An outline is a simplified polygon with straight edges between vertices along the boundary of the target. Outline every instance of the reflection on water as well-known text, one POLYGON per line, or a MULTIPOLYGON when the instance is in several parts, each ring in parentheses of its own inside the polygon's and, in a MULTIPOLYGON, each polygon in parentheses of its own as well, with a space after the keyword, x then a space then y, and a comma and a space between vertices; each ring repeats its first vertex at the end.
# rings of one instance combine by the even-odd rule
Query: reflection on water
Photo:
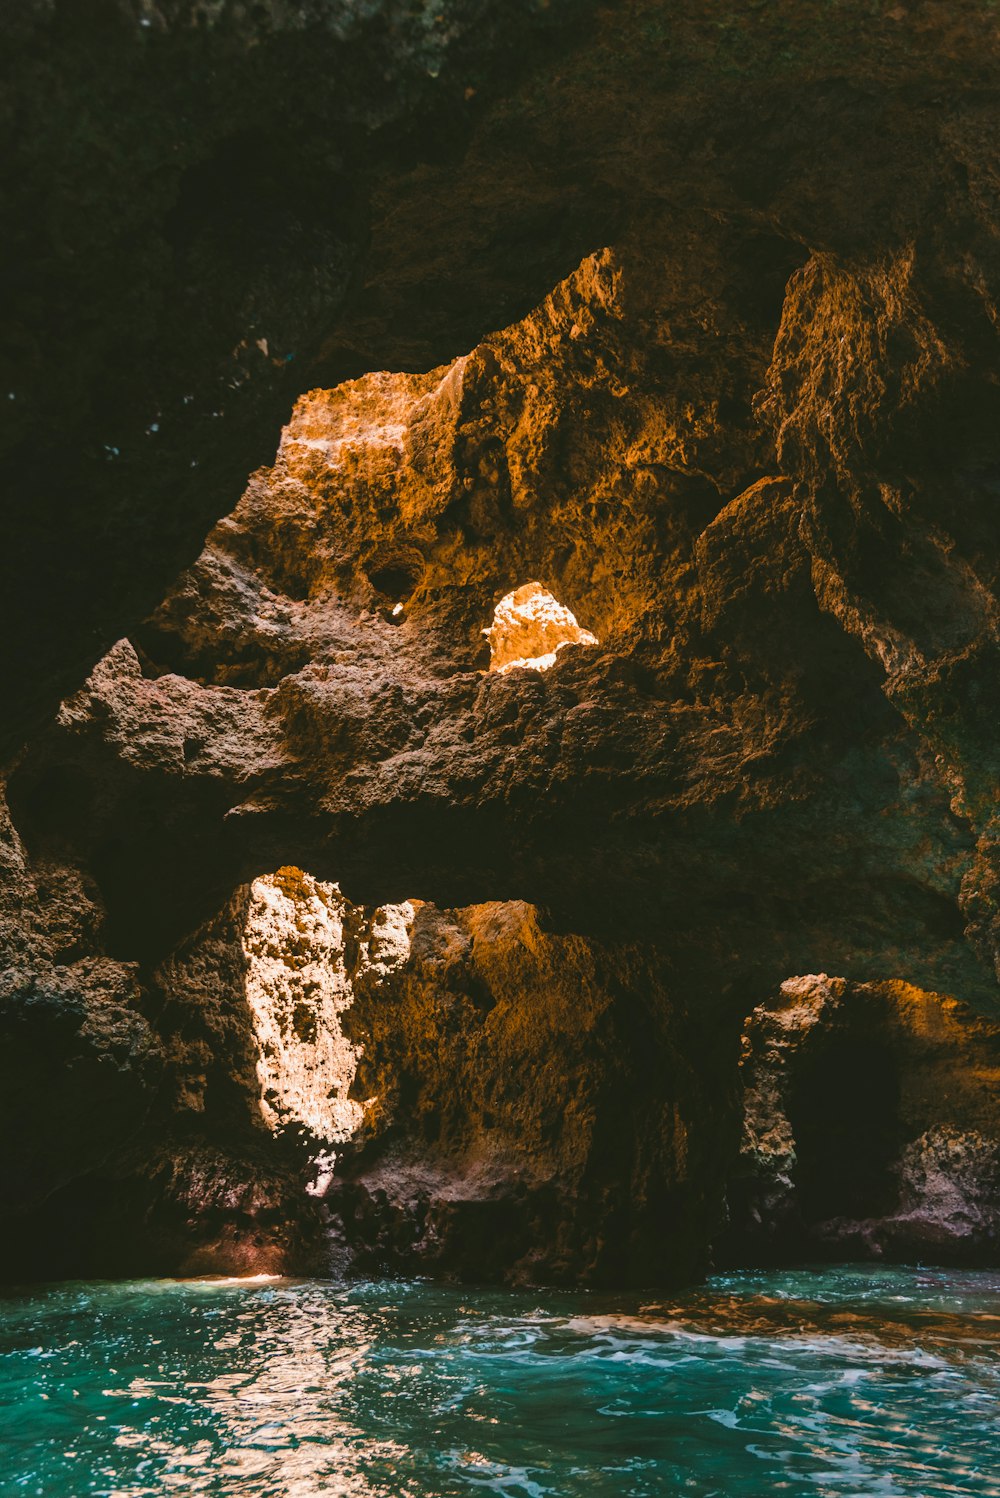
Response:
POLYGON ((0 1298, 0 1494, 68 1498, 101 1495, 218 1494, 233 1498, 445 1498, 500 1494, 500 1498, 650 1498, 654 1495, 928 1498, 1000 1494, 995 1468, 1000 1450, 1000 1275, 826 1267, 811 1271, 730 1275, 670 1301, 557 1292, 511 1294, 415 1284, 340 1285, 263 1279, 75 1285, 0 1298))

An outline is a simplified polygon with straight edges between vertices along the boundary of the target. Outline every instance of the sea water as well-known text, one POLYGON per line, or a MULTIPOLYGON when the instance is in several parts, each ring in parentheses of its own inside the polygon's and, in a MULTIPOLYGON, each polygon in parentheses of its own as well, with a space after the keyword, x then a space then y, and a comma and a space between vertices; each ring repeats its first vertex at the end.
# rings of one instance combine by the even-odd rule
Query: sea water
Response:
POLYGON ((230 1280, 76 1283, 0 1294, 0 1494, 59 1498, 222 1494, 227 1498, 474 1498, 571 1498, 646 1498, 650 1494, 723 1498, 1000 1495, 1000 1274, 841 1266, 725 1275, 678 1296, 542 1291, 509 1292, 423 1283, 230 1280))

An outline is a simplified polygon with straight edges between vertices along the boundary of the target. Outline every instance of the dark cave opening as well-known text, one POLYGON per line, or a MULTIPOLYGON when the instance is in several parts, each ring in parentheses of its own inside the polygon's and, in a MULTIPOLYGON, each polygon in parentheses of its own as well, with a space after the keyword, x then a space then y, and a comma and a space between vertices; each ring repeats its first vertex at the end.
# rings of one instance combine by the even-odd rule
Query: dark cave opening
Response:
POLYGON ((393 604, 406 601, 418 587, 425 570, 424 558, 414 548, 382 556, 367 569, 367 577, 373 588, 387 601, 393 604))
POLYGON ((805 1050, 788 1097, 787 1110, 794 1137, 796 1160, 793 1176, 801 1217, 807 1226, 837 1217, 861 1219, 883 1215, 893 1210, 899 1192, 891 1169, 900 1147, 898 1066, 888 1034, 877 1024, 865 1024, 862 1020, 837 1029, 805 1050))

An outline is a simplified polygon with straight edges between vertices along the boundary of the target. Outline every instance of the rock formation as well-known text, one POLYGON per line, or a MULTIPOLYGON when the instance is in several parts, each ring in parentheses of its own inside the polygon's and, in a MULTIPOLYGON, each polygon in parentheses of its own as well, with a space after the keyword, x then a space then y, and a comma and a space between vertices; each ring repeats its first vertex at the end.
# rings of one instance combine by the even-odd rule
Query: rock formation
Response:
POLYGON ((721 1246, 727 1258, 740 1263, 822 1256, 847 1259, 885 1256, 929 1262, 995 1263, 1000 1249, 1000 1026, 977 1016, 961 1003, 896 982, 857 984, 815 975, 785 981, 774 1000, 757 1007, 747 1021, 741 1065, 744 1120, 740 1159, 729 1186, 729 1221, 721 1246))
POLYGON ((451 911, 415 906, 408 959, 390 975, 364 981, 348 1019, 361 1047, 358 1093, 374 1101, 325 1198, 343 1260, 355 1270, 446 1273, 464 1278, 616 1284, 688 1279, 704 1271, 706 1242, 719 1214, 716 1183, 729 1140, 719 1126, 718 1093, 730 1086, 730 1058, 712 1047, 707 1018, 671 990, 655 953, 621 943, 607 944, 544 932, 532 907, 510 901, 451 911))
POLYGON ((973 342, 991 337, 980 297, 989 298, 995 183, 996 18, 989 0, 901 5, 839 0, 818 14, 801 0, 735 5, 732 0, 506 0, 365 1, 119 0, 28 0, 8 8, 2 77, 4 282, 9 288, 0 389, 0 442, 7 488, 0 619, 8 650, 0 683, 5 751, 16 749, 108 647, 152 609, 256 464, 268 460, 295 394, 372 369, 430 369, 527 311, 588 252, 666 219, 676 266, 660 268, 679 295, 671 312, 676 349, 716 337, 708 283, 719 269, 743 283, 746 311, 770 320, 790 269, 818 251, 871 271, 915 241, 946 273, 942 300, 973 342))
MULTIPOLYGON (((9 759, 1 991, 20 1131, 4 1196, 11 1264, 80 1268, 316 1267, 336 1248, 351 1263, 517 1278, 658 1279, 697 1273, 712 1241, 775 1253, 836 1243, 857 1252, 992 1251, 996 1159, 991 1117, 935 1099, 961 1050, 979 1075, 994 1041, 971 1017, 924 1056, 925 1101, 894 1117, 871 1191, 813 1194, 781 1061, 752 1061, 744 1200, 732 1178, 743 1116, 736 1061, 743 1018, 791 973, 841 973, 804 1035, 835 1033, 908 1052, 905 993, 995 1013, 1000 919, 996 489, 999 461, 996 21, 990 5, 830 6, 819 20, 795 5, 522 5, 456 4, 420 7, 108 7, 108 57, 76 75, 81 32, 30 6, 17 34, 58 108, 31 148, 64 205, 62 109, 81 119, 78 206, 45 220, 26 177, 9 216, 40 244, 15 348, 10 584, 9 759), (224 78, 176 163, 144 122, 190 106, 191 60, 224 78), (103 177, 93 175, 107 67, 136 56, 103 177), (371 953, 376 910, 412 908, 406 960, 382 973, 371 953), (122 178, 137 183, 135 219, 92 206, 120 203, 122 178), (306 967, 277 932, 301 918, 306 967), (302 117, 271 130, 294 86, 302 117), (322 1149, 338 1155, 333 1183, 315 1178, 322 1149)), ((781 1006, 751 1027, 752 1046, 784 1056, 781 1006)), ((826 1053, 797 1038, 791 1076, 826 1053)))

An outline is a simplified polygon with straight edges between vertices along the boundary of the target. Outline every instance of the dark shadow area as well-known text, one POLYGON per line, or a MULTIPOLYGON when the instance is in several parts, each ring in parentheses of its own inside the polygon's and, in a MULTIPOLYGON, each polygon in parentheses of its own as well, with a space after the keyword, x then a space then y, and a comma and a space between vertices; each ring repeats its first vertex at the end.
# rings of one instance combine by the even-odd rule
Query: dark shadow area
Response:
POLYGON ((803 1054, 786 1106, 795 1139, 796 1162, 793 1174, 801 1215, 806 1225, 834 1217, 867 1218, 893 1210, 899 1190, 891 1169, 900 1147, 898 1062, 887 1034, 861 1014, 851 1015, 848 1025, 803 1054))

